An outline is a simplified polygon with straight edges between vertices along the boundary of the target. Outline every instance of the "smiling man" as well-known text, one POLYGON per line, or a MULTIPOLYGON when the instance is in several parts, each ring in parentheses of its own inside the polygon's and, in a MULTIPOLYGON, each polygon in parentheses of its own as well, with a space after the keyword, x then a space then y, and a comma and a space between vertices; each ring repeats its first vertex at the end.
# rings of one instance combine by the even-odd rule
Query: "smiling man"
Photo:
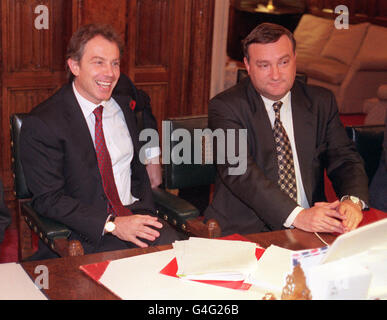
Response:
MULTIPOLYGON (((71 239, 80 240, 86 253, 172 243, 181 237, 174 230, 156 217, 149 179, 144 165, 140 162, 139 155, 140 146, 134 110, 130 107, 133 97, 114 91, 115 87, 120 77, 120 60, 122 52, 121 40, 111 27, 103 25, 87 25, 80 28, 72 37, 68 47, 66 60, 71 82, 65 85, 51 97, 33 109, 23 123, 20 137, 22 162, 28 186, 33 195, 32 205, 39 212, 66 225, 72 230, 71 239)), ((40 259, 57 256, 44 243, 39 243, 39 250, 34 259, 40 259)))
POLYGON ((247 172, 239 176, 229 176, 230 163, 217 165, 218 175, 216 181, 213 201, 204 213, 207 218, 215 218, 219 222, 224 235, 235 233, 245 234, 294 227, 311 232, 346 232, 355 229, 362 218, 362 211, 368 200, 367 178, 361 158, 348 138, 340 121, 335 98, 331 92, 321 87, 307 85, 296 79, 296 42, 291 32, 279 25, 264 23, 255 28, 243 41, 244 61, 249 76, 238 84, 213 98, 209 105, 209 125, 212 130, 247 129, 247 172), (324 172, 325 168, 341 201, 327 203, 324 194, 324 172))

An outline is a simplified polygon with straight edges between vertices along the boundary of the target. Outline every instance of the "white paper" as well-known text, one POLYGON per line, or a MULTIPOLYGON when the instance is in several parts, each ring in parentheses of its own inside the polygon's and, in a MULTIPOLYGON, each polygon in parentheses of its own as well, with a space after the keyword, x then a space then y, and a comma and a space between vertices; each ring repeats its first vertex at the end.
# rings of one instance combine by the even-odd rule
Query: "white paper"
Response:
POLYGON ((256 244, 244 241, 224 240, 216 239, 190 238, 189 240, 177 241, 173 245, 178 267, 178 275, 182 277, 188 277, 191 279, 211 279, 211 274, 215 274, 213 280, 220 279, 229 280, 238 278, 243 279, 254 271, 257 267, 256 250, 256 244))
POLYGON ((311 249, 295 251, 292 255, 292 264, 293 268, 295 265, 300 264, 304 272, 305 272, 312 267, 316 266, 321 264, 328 250, 328 247, 323 247, 321 248, 311 249))
POLYGON ((174 257, 174 249, 163 251, 116 260, 111 262, 103 275, 100 279, 100 283, 122 299, 133 300, 215 300, 230 299, 243 300, 248 299, 257 300, 262 299, 265 293, 255 288, 248 290, 237 290, 205 284, 164 275, 159 273, 174 257))
POLYGON ((337 259, 353 256, 353 255, 367 251, 375 247, 386 246, 387 242, 387 219, 381 219, 381 220, 362 226, 350 232, 338 236, 329 248, 329 249, 323 260, 323 263, 331 262, 337 259))
POLYGON ((0 265, 0 300, 48 300, 45 296, 39 289, 24 270, 18 263, 5 263, 0 265))
POLYGON ((259 260, 257 268, 249 280, 253 284, 266 292, 270 292, 274 294, 278 297, 281 296, 282 290, 286 282, 286 276, 291 273, 293 270, 291 262, 291 258, 294 251, 286 249, 274 245, 270 245, 265 251, 259 260))
POLYGON ((243 274, 238 272, 234 273, 230 272, 225 272, 227 273, 209 273, 203 274, 187 275, 181 278, 184 278, 182 279, 195 280, 209 280, 230 281, 244 281, 248 275, 243 274))
POLYGON ((339 260, 340 263, 347 265, 350 269, 354 267, 361 267, 367 270, 371 275, 371 282, 369 286, 368 294, 367 299, 387 299, 387 247, 379 246, 381 247, 375 247, 358 254, 345 258, 339 260))
POLYGON ((307 285, 311 292, 312 298, 314 300, 352 300, 367 299, 372 275, 367 269, 357 264, 349 263, 343 260, 339 260, 312 267, 306 273, 307 285))

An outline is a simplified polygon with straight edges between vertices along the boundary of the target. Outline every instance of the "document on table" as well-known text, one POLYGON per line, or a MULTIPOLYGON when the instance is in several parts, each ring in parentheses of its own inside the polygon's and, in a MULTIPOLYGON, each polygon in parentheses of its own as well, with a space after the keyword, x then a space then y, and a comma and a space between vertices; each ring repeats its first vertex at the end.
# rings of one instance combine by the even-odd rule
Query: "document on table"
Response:
POLYGON ((0 300, 47 300, 46 296, 42 293, 24 270, 20 264, 16 263, 5 263, 0 265, 0 300))
POLYGON ((270 245, 265 251, 259 260, 257 268, 248 281, 266 292, 272 292, 276 297, 280 297, 283 288, 286 282, 286 276, 292 272, 293 268, 291 264, 293 251, 273 245, 270 245))
POLYGON ((293 251, 272 245, 267 248, 259 260, 257 268, 248 281, 262 290, 272 292, 276 297, 280 295, 286 283, 286 276, 292 273, 295 265, 300 264, 305 276, 307 285, 310 290, 313 299, 335 300, 352 299, 356 300, 365 299, 387 299, 387 247, 386 236, 387 218, 361 227, 355 230, 338 236, 331 246, 297 251, 293 251))
POLYGON ((172 244, 175 252, 178 268, 177 275, 181 278, 203 280, 243 280, 254 271, 257 265, 256 250, 257 244, 251 242, 231 240, 209 239, 191 237, 189 240, 177 241, 172 244))
POLYGON ((262 298, 265 293, 255 288, 248 290, 236 290, 182 279, 161 274, 160 270, 172 260, 175 256, 174 249, 162 251, 111 261, 107 261, 98 264, 81 266, 81 270, 122 299, 169 300, 198 300, 249 299, 258 300, 262 298))

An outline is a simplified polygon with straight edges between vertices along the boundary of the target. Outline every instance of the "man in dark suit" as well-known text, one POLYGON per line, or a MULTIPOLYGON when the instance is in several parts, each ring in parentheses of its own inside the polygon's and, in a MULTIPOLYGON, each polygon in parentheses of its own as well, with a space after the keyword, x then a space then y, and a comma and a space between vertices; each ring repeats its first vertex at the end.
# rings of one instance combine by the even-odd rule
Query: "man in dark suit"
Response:
MULTIPOLYGON (((23 122, 20 139, 22 162, 28 186, 33 195, 33 206, 37 211, 70 227, 72 231, 71 238, 80 240, 86 253, 170 243, 179 238, 175 231, 158 219, 155 213, 149 179, 144 165, 139 158, 140 146, 134 108, 134 100, 130 95, 113 92, 120 75, 120 59, 122 52, 121 42, 115 31, 108 26, 87 25, 80 28, 72 37, 68 47, 66 61, 73 78, 73 82, 65 85, 51 97, 32 110, 29 117, 23 122)), ((39 258, 55 256, 46 247, 40 246, 39 258)))
POLYGON ((229 169, 236 166, 226 159, 225 164, 217 163, 218 175, 216 181, 213 201, 205 211, 206 218, 215 218, 220 224, 223 234, 260 232, 294 227, 313 232, 337 232, 341 233, 354 229, 362 219, 362 211, 368 201, 367 178, 361 159, 352 143, 348 138, 340 121, 337 107, 333 94, 324 88, 307 85, 295 79, 296 73, 295 41, 292 34, 286 29, 278 25, 265 23, 255 28, 244 40, 244 60, 249 76, 236 85, 213 98, 209 105, 209 128, 214 129, 235 130, 236 136, 234 144, 227 139, 224 147, 233 145, 237 152, 243 142, 247 144, 246 170, 243 174, 231 175, 229 169), (324 194, 324 168, 341 200, 327 204, 324 194), (240 129, 247 129, 247 141, 239 142, 240 129), (285 152, 286 145, 286 157, 276 152, 285 152), (278 172, 286 167, 287 172, 278 172), (286 166, 282 165, 285 158, 286 166))

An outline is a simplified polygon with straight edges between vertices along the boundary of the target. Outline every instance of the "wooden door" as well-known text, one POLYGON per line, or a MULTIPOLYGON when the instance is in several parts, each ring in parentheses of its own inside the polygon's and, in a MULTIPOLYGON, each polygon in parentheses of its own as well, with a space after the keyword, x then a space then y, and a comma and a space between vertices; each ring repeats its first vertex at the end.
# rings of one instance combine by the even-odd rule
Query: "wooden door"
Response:
POLYGON ((97 21, 111 23, 122 36, 125 42, 126 49, 122 63, 121 71, 129 75, 136 85, 150 95, 152 103, 152 108, 161 129, 161 121, 168 117, 182 115, 206 113, 210 86, 212 36, 214 9, 214 0, 155 0, 115 1, 113 6, 100 3, 96 4, 94 0, 84 0, 82 6, 80 24, 90 23, 97 21))
POLYGON ((71 34, 81 25, 89 23, 110 23, 120 34, 126 45, 121 70, 132 78, 137 86, 147 92, 151 98, 153 111, 161 129, 161 120, 171 116, 206 113, 210 87, 211 58, 214 0, 120 0, 108 1, 86 0, 2 0, 0 9, 1 23, 1 48, 2 67, 0 71, 1 97, 1 169, 6 199, 13 199, 13 183, 11 165, 9 120, 10 114, 18 112, 27 112, 51 95, 67 81, 64 69, 66 47, 71 34), (37 29, 35 23, 40 21, 44 12, 35 9, 41 5, 48 10, 48 27, 37 29))
POLYGON ((29 112, 33 107, 53 94, 66 80, 64 69, 65 46, 71 34, 72 28, 72 2, 67 0, 48 0, 44 1, 24 0, 2 0, 0 9, 1 19, 1 54, 2 64, 0 81, 1 85, 0 101, 1 111, 1 165, 2 178, 5 189, 5 196, 7 200, 13 197, 13 182, 11 166, 10 139, 10 128, 9 121, 11 114, 16 113, 29 112), (47 19, 48 23, 43 29, 41 19, 47 19), (43 11, 38 6, 44 3, 43 11))

